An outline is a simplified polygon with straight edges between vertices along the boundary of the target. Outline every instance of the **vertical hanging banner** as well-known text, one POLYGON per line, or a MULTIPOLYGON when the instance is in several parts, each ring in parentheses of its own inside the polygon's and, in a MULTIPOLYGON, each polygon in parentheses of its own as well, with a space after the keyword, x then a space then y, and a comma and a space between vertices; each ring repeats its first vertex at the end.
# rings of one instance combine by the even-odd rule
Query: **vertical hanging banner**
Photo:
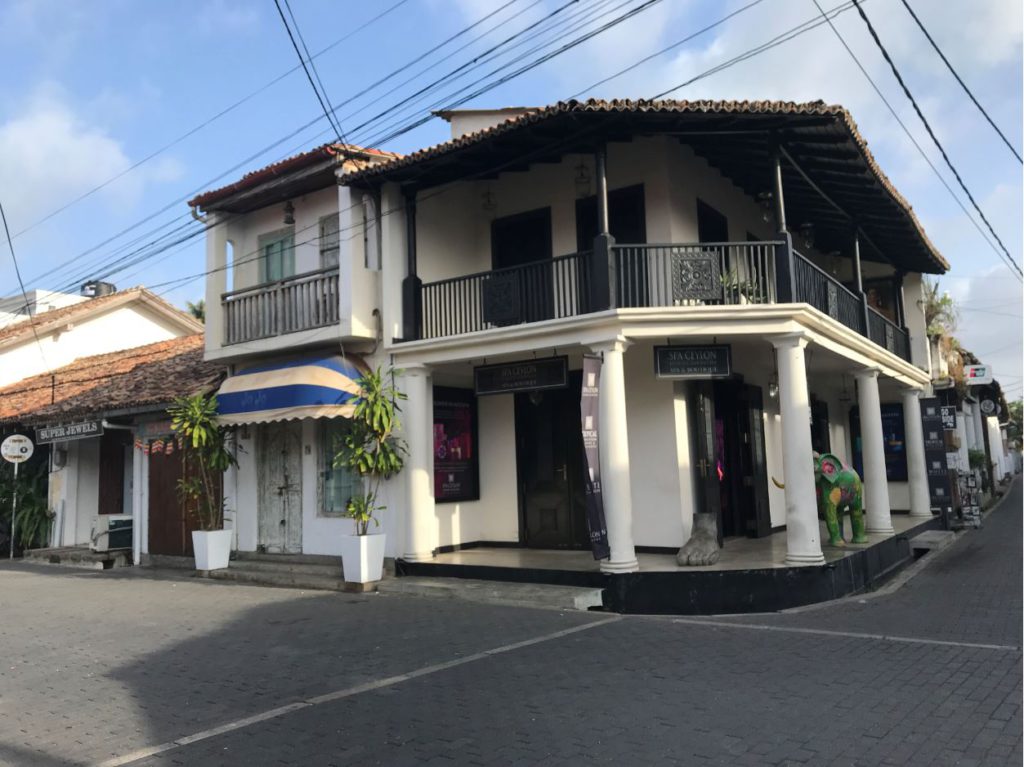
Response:
MULTIPOLYGON (((948 463, 945 429, 948 419, 938 398, 932 397, 920 399, 921 416, 927 474, 931 508, 942 514, 952 513, 953 508, 952 484, 953 480, 948 463)), ((953 422, 955 427, 955 416, 953 422)))
POLYGON ((590 542, 595 560, 610 559, 610 552, 603 503, 600 469, 599 437, 599 386, 602 361, 600 357, 587 355, 583 359, 583 381, 580 406, 582 435, 584 447, 586 475, 585 480, 586 513, 590 542))

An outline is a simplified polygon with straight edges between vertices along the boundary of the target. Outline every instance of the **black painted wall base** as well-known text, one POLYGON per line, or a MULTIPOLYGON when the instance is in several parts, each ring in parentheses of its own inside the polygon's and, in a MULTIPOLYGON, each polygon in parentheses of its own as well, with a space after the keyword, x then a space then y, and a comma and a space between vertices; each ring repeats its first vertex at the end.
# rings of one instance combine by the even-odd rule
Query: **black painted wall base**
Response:
POLYGON ((776 611, 835 599, 876 587, 914 559, 908 541, 925 530, 943 528, 941 517, 935 517, 900 534, 821 566, 719 571, 693 569, 608 575, 595 571, 575 571, 396 561, 396 575, 447 577, 559 585, 600 587, 604 589, 604 607, 614 612, 640 614, 706 615, 776 611))

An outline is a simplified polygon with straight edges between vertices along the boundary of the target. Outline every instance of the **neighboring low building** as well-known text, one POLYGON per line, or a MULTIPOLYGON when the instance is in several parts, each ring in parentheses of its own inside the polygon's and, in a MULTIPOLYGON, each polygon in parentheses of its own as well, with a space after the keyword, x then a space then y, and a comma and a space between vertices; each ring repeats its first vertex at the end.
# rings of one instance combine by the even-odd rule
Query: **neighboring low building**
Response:
MULTIPOLYGON (((40 307, 55 306, 0 327, 0 386, 65 366, 80 358, 121 350, 202 332, 204 324, 142 287, 107 293, 97 291, 95 282, 83 287, 96 297, 83 296, 77 301, 63 293, 48 304, 54 294, 44 291, 34 291, 30 296, 40 307)), ((23 299, 17 306, 8 306, 9 312, 24 305, 23 299)))
POLYGON ((81 359, 69 365, 0 389, 0 431, 25 433, 37 443, 37 451, 49 461, 49 506, 54 518, 50 544, 55 547, 90 545, 96 536, 97 518, 105 515, 131 515, 133 522, 133 560, 148 552, 182 555, 191 554, 189 531, 175 490, 182 471, 166 410, 176 397, 215 389, 224 374, 222 366, 204 361, 202 333, 81 359))

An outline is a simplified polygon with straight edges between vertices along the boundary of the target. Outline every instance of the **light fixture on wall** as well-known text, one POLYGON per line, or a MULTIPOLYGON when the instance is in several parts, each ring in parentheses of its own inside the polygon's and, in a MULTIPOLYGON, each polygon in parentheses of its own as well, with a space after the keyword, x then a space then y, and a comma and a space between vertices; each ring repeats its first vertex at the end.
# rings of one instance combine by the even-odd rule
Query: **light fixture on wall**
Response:
POLYGON ((773 196, 770 191, 765 191, 757 194, 757 201, 761 209, 762 220, 767 223, 771 223, 773 216, 773 211, 772 204, 773 196))
POLYGON ((839 397, 839 403, 848 403, 852 401, 852 398, 847 388, 847 384, 845 374, 842 377, 842 391, 839 397))
POLYGON ((484 211, 493 212, 497 207, 496 199, 492 190, 488 187, 486 188, 481 196, 481 206, 484 211))
POLYGON ((778 375, 774 373, 769 377, 768 390, 768 394, 769 398, 774 400, 778 398, 779 394, 778 375))
POLYGON ((807 222, 805 222, 798 227, 798 232, 801 238, 803 246, 808 249, 813 247, 815 239, 814 238, 814 224, 807 222))
POLYGON ((582 158, 576 168, 576 172, 574 176, 574 183, 577 197, 588 197, 591 193, 591 176, 589 167, 582 158))
POLYGON ((284 212, 283 223, 286 225, 292 225, 295 223, 294 212, 294 207, 292 201, 286 201, 284 208, 284 212))
POLYGON ((839 251, 832 251, 827 254, 831 268, 831 272, 833 276, 838 276, 839 274, 841 262, 841 255, 839 251))

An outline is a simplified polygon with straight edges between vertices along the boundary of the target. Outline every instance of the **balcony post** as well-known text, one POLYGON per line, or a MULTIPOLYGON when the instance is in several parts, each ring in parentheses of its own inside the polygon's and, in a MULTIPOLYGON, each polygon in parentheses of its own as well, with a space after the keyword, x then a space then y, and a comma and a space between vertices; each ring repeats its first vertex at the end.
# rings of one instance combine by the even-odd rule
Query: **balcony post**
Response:
POLYGON ((406 275, 402 283, 402 317, 403 339, 407 341, 416 340, 421 337, 422 309, 422 281, 417 274, 416 206, 416 190, 407 190, 405 197, 406 235, 406 275))
POLYGON ((905 272, 899 269, 894 276, 896 305, 896 316, 897 324, 902 330, 907 331, 904 286, 904 282, 905 272))
POLYGON ((860 298, 863 328, 862 333, 863 336, 870 338, 869 312, 866 294, 863 287, 860 245, 859 229, 854 226, 853 235, 854 271, 857 292, 860 298))
POLYGON ((776 303, 792 303, 795 299, 794 271, 792 239, 787 227, 781 164, 781 154, 777 141, 772 143, 772 173, 773 195, 775 202, 775 215, 778 234, 777 238, 784 243, 775 249, 776 303))
POLYGON ((616 280, 615 257, 613 248, 615 241, 609 231, 608 194, 605 147, 601 146, 595 153, 595 167, 597 199, 598 227, 599 231, 594 241, 592 256, 590 311, 598 311, 616 307, 616 280))

